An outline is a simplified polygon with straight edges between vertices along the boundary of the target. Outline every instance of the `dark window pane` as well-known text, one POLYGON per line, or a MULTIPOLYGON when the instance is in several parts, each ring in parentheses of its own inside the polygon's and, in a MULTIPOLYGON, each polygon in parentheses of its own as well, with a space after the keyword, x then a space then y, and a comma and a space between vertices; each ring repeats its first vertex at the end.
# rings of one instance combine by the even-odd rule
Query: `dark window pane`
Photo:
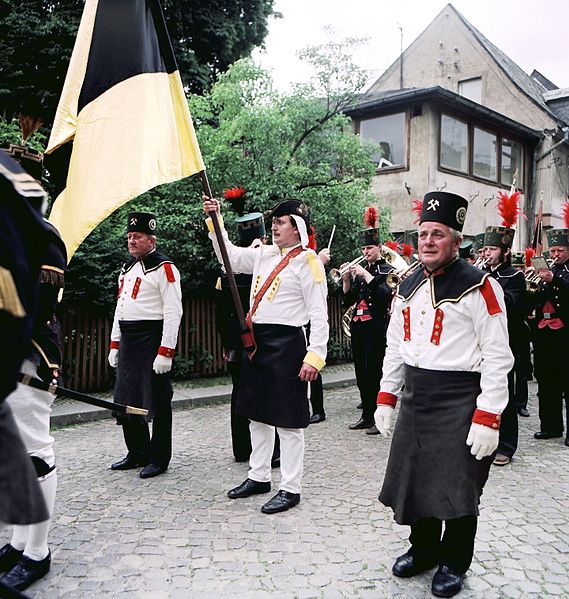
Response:
POLYGON ((473 168, 473 174, 479 177, 495 181, 497 180, 497 136, 480 129, 474 128, 474 140, 473 151, 474 155, 473 168))
POLYGON ((464 172, 468 172, 468 129, 466 124, 446 115, 441 115, 441 146, 440 150, 441 160, 441 166, 464 172))
POLYGON ((523 187, 522 183, 523 179, 523 146, 517 142, 503 137, 502 143, 501 182, 506 185, 512 185, 514 176, 515 176, 517 187, 523 187))
POLYGON ((362 140, 376 142, 382 149, 372 157, 377 164, 377 168, 382 168, 394 166, 406 166, 406 145, 405 122, 405 112, 376 118, 363 120, 360 122, 360 136, 362 140))

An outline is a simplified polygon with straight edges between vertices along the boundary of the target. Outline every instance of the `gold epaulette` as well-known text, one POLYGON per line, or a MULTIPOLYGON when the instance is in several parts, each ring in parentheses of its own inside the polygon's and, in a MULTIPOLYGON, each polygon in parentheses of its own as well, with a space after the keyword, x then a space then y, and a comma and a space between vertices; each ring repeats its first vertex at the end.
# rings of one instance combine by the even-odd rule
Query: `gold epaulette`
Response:
POLYGON ((48 265, 42 265, 40 273, 40 283, 52 285, 59 288, 64 288, 64 271, 60 268, 48 265))
POLYGON ((313 250, 308 250, 306 253, 307 260, 311 270, 313 278, 316 283, 323 283, 324 279, 323 267, 319 259, 316 254, 313 250))
POLYGON ((5 311, 17 318, 22 318, 26 316, 26 313, 21 303, 12 275, 10 271, 0 266, 0 309, 5 311))

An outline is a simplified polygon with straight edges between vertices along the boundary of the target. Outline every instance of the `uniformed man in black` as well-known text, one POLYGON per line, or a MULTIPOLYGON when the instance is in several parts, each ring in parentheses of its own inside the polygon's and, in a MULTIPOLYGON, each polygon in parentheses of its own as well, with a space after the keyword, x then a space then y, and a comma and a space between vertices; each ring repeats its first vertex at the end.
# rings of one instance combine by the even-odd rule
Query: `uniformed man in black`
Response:
POLYGON ((352 265, 342 278, 342 284, 345 306, 353 306, 352 320, 350 325, 352 350, 357 382, 362 404, 362 414, 360 419, 348 427, 352 430, 369 429, 367 434, 379 434, 373 420, 376 407, 376 399, 380 386, 383 359, 385 354, 388 313, 392 296, 392 290, 386 283, 386 275, 395 269, 383 259, 380 235, 375 209, 371 207, 366 210, 365 223, 371 225, 361 232, 361 249, 365 259, 365 266, 352 265))
MULTIPOLYGON (((515 360, 519 359, 521 342, 520 338, 524 324, 522 307, 526 289, 526 281, 522 273, 511 265, 511 248, 515 232, 514 229, 502 226, 491 226, 486 229, 484 244, 487 262, 486 269, 493 278, 497 280, 503 290, 507 313, 509 342, 515 360)), ((502 467, 510 462, 517 448, 518 442, 518 432, 517 405, 515 395, 515 365, 508 375, 508 403, 501 416, 500 437, 497 451, 493 464, 502 467)))
POLYGON ((545 439, 561 437, 564 431, 563 416, 563 399, 565 399, 566 427, 565 445, 569 447, 569 378, 567 374, 567 349, 569 345, 569 202, 564 207, 564 211, 566 228, 549 230, 547 234, 550 258, 556 261, 551 269, 538 270, 542 282, 536 297, 536 326, 534 342, 534 356, 535 374, 538 384, 539 412, 541 429, 533 435, 537 439, 545 439))
MULTIPOLYGON (((31 343, 27 347, 26 357, 20 367, 20 373, 57 385, 60 374, 62 358, 59 336, 59 326, 55 312, 60 292, 64 285, 64 274, 66 267, 66 248, 57 230, 45 220, 43 225, 47 234, 47 243, 41 257, 41 267, 39 279, 39 294, 31 343)), ((42 495, 50 517, 54 508, 57 485, 57 474, 55 464, 54 441, 50 434, 50 414, 54 396, 50 393, 21 384, 6 398, 6 403, 10 406, 26 449, 34 465, 42 495)), ((6 571, 0 581, 12 589, 23 590, 48 573, 51 565, 51 554, 47 544, 51 519, 49 518, 39 523, 14 525, 11 542, 0 550, 1 569, 6 571)), ((11 146, 10 151, 35 178, 37 183, 42 177, 43 155, 34 153, 24 146, 11 146)), ((39 216, 45 213, 47 196, 32 198, 32 204, 39 216)))

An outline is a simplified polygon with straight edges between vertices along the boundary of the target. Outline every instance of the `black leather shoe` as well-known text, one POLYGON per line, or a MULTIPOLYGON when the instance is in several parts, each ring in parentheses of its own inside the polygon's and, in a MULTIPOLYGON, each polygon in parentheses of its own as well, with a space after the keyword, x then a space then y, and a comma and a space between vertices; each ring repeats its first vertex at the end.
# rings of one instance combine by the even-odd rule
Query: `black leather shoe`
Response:
POLYGON ((326 419, 326 415, 323 413, 316 413, 309 417, 309 424, 314 424, 322 422, 326 419))
POLYGON ((534 438, 540 440, 563 437, 562 436, 562 432, 556 433, 552 433, 545 431, 540 431, 535 433, 534 434, 534 438))
POLYGON ((425 561, 416 559, 413 555, 410 550, 398 557, 392 567, 392 571, 394 575, 403 578, 409 578, 433 568, 437 564, 436 560, 425 561))
POLYGON ((281 460, 280 457, 276 457, 271 460, 271 468, 280 468, 281 464, 281 460))
POLYGON ((17 550, 9 543, 0 548, 0 572, 4 572, 13 568, 23 555, 23 551, 17 550))
POLYGON ((261 511, 266 514, 272 514, 285 511, 297 505, 300 501, 300 494, 292 493, 282 490, 281 490, 263 506, 262 505, 261 511))
POLYGON ((566 437, 564 442, 565 446, 569 447, 569 437, 566 437))
POLYGON ((167 466, 161 466, 156 464, 150 463, 143 468, 140 472, 139 476, 144 479, 151 478, 159 475, 163 473, 167 470, 167 466))
POLYGON ((363 407, 363 405, 361 401, 356 407, 356 409, 362 409, 363 407))
POLYGON ((374 420, 372 419, 366 419, 360 418, 356 423, 349 425, 349 429, 352 430, 368 429, 372 427, 374 424, 374 420))
POLYGON ((250 479, 246 479, 242 484, 229 491, 227 495, 230 499, 245 498, 257 494, 261 494, 269 492, 271 489, 271 482, 260 482, 250 479))
POLYGON ((529 417, 530 415, 529 411, 525 408, 524 409, 523 407, 518 409, 518 414, 523 417, 529 417))
POLYGON ((432 580, 432 593, 438 597, 452 597, 462 590, 463 582, 463 575, 455 573, 451 568, 445 565, 440 565, 432 580))
POLYGON ((380 433, 375 424, 372 427, 367 430, 366 429, 366 434, 369 435, 379 435, 380 433))
POLYGON ((110 468, 113 470, 128 470, 147 465, 149 461, 139 458, 134 458, 128 455, 124 459, 112 464, 110 468))
POLYGON ((36 561, 23 555, 15 566, 2 576, 0 580, 3 584, 11 588, 19 591, 27 588, 36 581, 42 578, 50 571, 51 561, 51 554, 49 551, 48 554, 43 560, 36 561))

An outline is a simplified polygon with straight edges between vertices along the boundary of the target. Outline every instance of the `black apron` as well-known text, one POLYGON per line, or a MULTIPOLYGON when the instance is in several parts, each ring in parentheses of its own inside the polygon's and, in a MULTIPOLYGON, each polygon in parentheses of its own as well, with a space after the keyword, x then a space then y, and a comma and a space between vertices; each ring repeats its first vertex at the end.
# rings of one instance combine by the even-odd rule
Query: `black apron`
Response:
POLYGON ((251 420, 283 428, 307 428, 309 418, 308 383, 301 381, 298 376, 306 353, 306 340, 302 328, 275 324, 254 324, 254 334, 258 350, 251 361, 244 351, 237 403, 238 413, 251 420))
POLYGON ((395 428, 384 481, 378 500, 393 509, 396 523, 410 525, 422 518, 431 517, 441 520, 448 520, 467 516, 478 515, 479 500, 493 460, 493 455, 477 461, 466 442, 480 389, 480 373, 470 372, 425 370, 405 365, 405 386, 402 396, 399 416, 395 428))
POLYGON ((27 525, 45 521, 49 517, 44 500, 43 494, 38 484, 36 471, 20 437, 9 406, 0 400, 0 523, 19 525, 27 525))
MULTIPOLYGON (((155 374, 152 367, 161 343, 163 324, 163 320, 147 320, 143 321, 119 321, 121 336, 118 358, 117 377, 114 395, 114 402, 148 410, 149 414, 145 417, 147 421, 152 420, 159 406, 171 402, 173 391, 168 373, 161 375, 155 374)), ((133 416, 114 413, 118 423, 123 423, 133 416)))

